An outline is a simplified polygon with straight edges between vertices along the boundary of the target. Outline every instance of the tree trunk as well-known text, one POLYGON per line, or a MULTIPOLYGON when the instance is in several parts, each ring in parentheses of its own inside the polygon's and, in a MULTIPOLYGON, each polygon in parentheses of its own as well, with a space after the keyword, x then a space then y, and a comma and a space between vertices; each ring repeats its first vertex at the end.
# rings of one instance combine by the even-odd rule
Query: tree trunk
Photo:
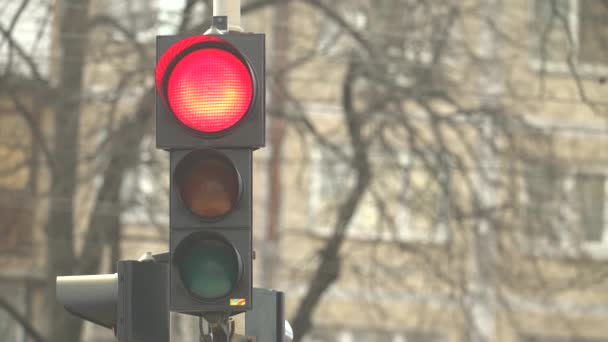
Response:
POLYGON ((47 238, 47 272, 50 327, 50 342, 78 341, 83 321, 68 314, 65 309, 56 303, 55 294, 55 278, 59 275, 68 275, 72 273, 75 264, 73 238, 74 225, 73 212, 77 180, 79 121, 82 94, 83 74, 87 37, 87 24, 89 0, 66 0, 61 3, 60 16, 60 30, 58 36, 62 58, 58 66, 58 93, 54 108, 54 161, 50 177, 50 192, 48 220, 46 228, 47 238))

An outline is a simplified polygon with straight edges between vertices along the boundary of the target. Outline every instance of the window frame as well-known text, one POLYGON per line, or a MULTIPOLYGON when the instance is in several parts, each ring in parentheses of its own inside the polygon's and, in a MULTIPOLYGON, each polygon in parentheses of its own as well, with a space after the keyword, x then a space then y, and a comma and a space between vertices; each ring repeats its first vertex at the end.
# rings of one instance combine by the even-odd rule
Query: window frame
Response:
MULTIPOLYGON (((400 228, 397 232, 386 231, 381 234, 375 231, 371 232, 357 227, 362 224, 357 214, 361 209, 357 211, 351 220, 347 234, 350 239, 359 240, 376 240, 389 242, 394 241, 409 243, 444 244, 449 241, 448 227, 449 215, 449 199, 438 204, 437 211, 446 208, 447 212, 439 215, 444 218, 438 220, 438 225, 428 232, 413 228, 413 217, 411 208, 407 204, 407 200, 404 194, 407 190, 410 172, 413 165, 407 152, 401 152, 398 157, 398 163, 401 168, 400 177, 401 188, 398 213, 395 218, 396 225, 400 228)), ((322 147, 316 145, 311 147, 311 179, 309 183, 308 210, 308 228, 314 233, 327 238, 332 234, 332 227, 317 220, 323 208, 321 204, 322 194, 323 161, 323 154, 322 147)), ((364 205, 366 201, 364 199, 360 205, 364 205)))
MULTIPOLYGON (((338 336, 335 342, 354 342, 354 336, 355 336, 363 332, 381 332, 391 336, 390 340, 385 342, 407 342, 409 337, 414 334, 419 334, 423 333, 435 336, 437 341, 445 341, 445 336, 440 331, 434 330, 433 331, 412 329, 406 330, 381 330, 372 328, 366 329, 348 327, 336 328, 334 336, 338 336)), ((319 340, 309 340, 313 337, 310 336, 306 337, 306 341, 314 342, 319 340)), ((332 329, 322 327, 318 331, 330 330, 332 329)))
POLYGON ((521 342, 545 342, 549 341, 560 342, 598 342, 603 340, 600 338, 586 336, 552 335, 548 335, 547 332, 543 333, 535 333, 519 332, 517 340, 521 342))
POLYGON ((544 60, 539 56, 536 56, 533 51, 539 43, 539 34, 532 29, 532 24, 537 21, 535 9, 536 3, 543 0, 535 0, 529 2, 529 24, 528 26, 530 35, 528 54, 529 67, 538 72, 547 72, 555 74, 568 74, 574 71, 585 77, 596 77, 603 74, 608 74, 608 62, 605 64, 597 64, 580 61, 580 13, 579 2, 582 0, 567 0, 569 8, 568 19, 568 25, 571 36, 569 37, 572 41, 574 51, 572 63, 572 68, 568 60, 555 61, 548 58, 544 60))
MULTIPOLYGON (((603 222, 602 236, 600 241, 581 240, 580 246, 573 246, 574 241, 570 238, 567 230, 562 229, 557 231, 559 242, 557 245, 553 244, 547 239, 535 239, 531 245, 528 239, 528 231, 523 231, 524 235, 519 237, 521 241, 533 254, 563 256, 570 256, 575 257, 579 256, 577 248, 591 257, 597 259, 608 259, 608 166, 596 166, 572 167, 565 167, 564 171, 559 173, 556 180, 558 191, 563 191, 566 195, 569 202, 573 201, 576 194, 576 183, 579 176, 584 175, 590 176, 599 175, 604 177, 603 222)), ((560 212, 566 210, 566 219, 579 226, 573 226, 584 239, 584 228, 580 222, 576 222, 579 215, 578 209, 566 204, 558 203, 555 204, 560 212)), ((527 168, 530 164, 526 163, 523 171, 520 176, 522 190, 520 196, 520 200, 524 206, 524 210, 527 210, 528 206, 531 202, 529 191, 527 172, 527 168)), ((528 214, 523 214, 524 224, 528 224, 525 217, 528 214)))

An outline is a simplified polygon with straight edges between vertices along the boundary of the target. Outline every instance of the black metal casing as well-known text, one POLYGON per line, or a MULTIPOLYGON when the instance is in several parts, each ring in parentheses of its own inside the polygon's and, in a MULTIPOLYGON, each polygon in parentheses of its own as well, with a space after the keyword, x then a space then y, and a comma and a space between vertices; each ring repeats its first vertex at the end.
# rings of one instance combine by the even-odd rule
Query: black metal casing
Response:
MULTIPOLYGON (((227 34, 214 36, 228 43, 228 48, 245 63, 251 73, 253 84, 253 97, 248 111, 238 123, 222 132, 214 134, 206 134, 194 131, 180 123, 157 91, 156 102, 156 138, 157 148, 168 150, 170 154, 170 251, 169 274, 169 307, 171 311, 201 316, 207 313, 219 313, 236 314, 252 309, 252 151, 265 145, 265 36, 261 34, 231 32, 227 34), (239 177, 239 197, 233 209, 222 217, 212 220, 202 218, 191 211, 182 200, 174 178, 179 176, 178 166, 189 154, 201 150, 210 150, 220 154, 231 163, 239 177), (187 245, 189 240, 205 234, 218 237, 233 247, 240 260, 238 281, 231 291, 224 297, 211 300, 203 300, 191 294, 183 284, 176 264, 179 260, 180 246, 187 245), (234 304, 238 299, 239 305, 234 304)), ((157 36, 157 63, 166 51, 186 37, 178 36, 157 36)))
POLYGON ((119 280, 117 307, 118 316, 116 334, 118 341, 127 342, 169 342, 169 321, 167 280, 168 276, 168 265, 163 263, 131 261, 118 261, 117 268, 119 280))
MULTIPOLYGON (((228 158, 236 168, 241 180, 240 198, 235 208, 221 219, 206 221, 190 211, 181 200, 173 180, 170 184, 170 249, 171 253, 170 276, 170 306, 172 311, 197 315, 202 312, 214 312, 218 311, 236 313, 243 312, 251 308, 252 286, 252 151, 248 149, 220 150, 214 149, 228 158), (184 287, 174 264, 175 260, 174 255, 179 244, 190 236, 197 233, 208 233, 219 236, 231 244, 235 249, 241 260, 241 274, 237 285, 229 295, 215 300, 200 300, 191 296, 184 287), (246 299, 246 305, 240 306, 230 306, 230 298, 246 299)), ((178 164, 192 150, 170 151, 171 159, 170 167, 172 176, 178 164)))

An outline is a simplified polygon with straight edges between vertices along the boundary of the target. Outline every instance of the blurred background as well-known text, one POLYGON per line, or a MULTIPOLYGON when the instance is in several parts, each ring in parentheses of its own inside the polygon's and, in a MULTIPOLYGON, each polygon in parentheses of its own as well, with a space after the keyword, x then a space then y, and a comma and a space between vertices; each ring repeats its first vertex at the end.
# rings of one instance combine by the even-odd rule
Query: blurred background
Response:
MULTIPOLYGON (((608 0, 243 0, 243 28, 267 34, 267 146, 255 152, 254 183, 254 283, 286 292, 287 315, 296 333, 296 342, 453 342, 459 341, 608 342, 608 122, 608 0)), ((113 341, 113 332, 72 318, 55 302, 54 283, 56 275, 113 273, 118 259, 136 259, 145 252, 161 253, 168 250, 168 153, 155 149, 154 96, 155 36, 165 34, 199 35, 210 26, 211 0, 0 0, 0 341, 20 342, 113 341)), ((173 340, 197 340, 197 320, 177 314, 171 316, 173 340)))

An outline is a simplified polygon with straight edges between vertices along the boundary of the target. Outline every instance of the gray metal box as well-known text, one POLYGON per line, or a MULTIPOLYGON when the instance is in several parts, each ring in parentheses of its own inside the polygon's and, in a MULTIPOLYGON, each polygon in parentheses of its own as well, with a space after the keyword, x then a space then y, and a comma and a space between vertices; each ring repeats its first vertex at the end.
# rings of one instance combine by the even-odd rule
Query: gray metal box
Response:
POLYGON ((130 261, 118 261, 118 277, 119 285, 117 309, 118 311, 117 328, 116 335, 119 342, 169 342, 169 334, 168 281, 168 265, 163 263, 130 261))

